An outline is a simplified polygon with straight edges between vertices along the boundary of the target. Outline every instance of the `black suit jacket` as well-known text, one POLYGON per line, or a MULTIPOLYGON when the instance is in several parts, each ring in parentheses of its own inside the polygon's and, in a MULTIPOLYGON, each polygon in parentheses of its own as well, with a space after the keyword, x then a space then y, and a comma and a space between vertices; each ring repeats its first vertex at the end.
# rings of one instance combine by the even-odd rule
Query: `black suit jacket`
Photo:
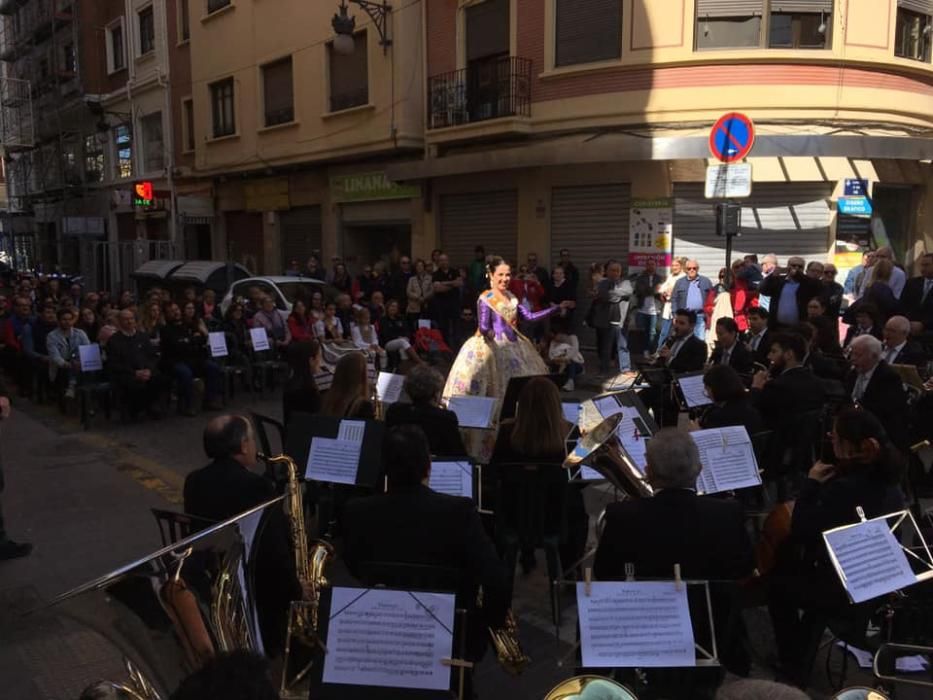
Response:
MULTIPOLYGON (((775 329, 779 324, 778 319, 778 309, 782 292, 787 279, 783 276, 771 275, 761 283, 759 290, 760 294, 771 297, 769 323, 769 328, 775 329)), ((798 322, 807 318, 807 305, 813 297, 822 297, 823 287, 821 282, 803 275, 798 278, 799 285, 796 296, 798 315, 798 322)))
POLYGON ((907 280, 900 298, 901 311, 912 321, 923 323, 925 331, 929 332, 933 331, 933 290, 928 294, 926 300, 922 301, 925 277, 912 277, 907 280))
POLYGON ((668 369, 675 373, 680 373, 698 371, 703 369, 706 363, 707 357, 707 348, 705 343, 694 336, 690 335, 680 349, 676 356, 667 365, 668 369))
MULTIPOLYGON (((754 355, 748 350, 740 339, 737 339, 736 343, 731 352, 729 359, 729 364, 738 374, 747 374, 751 372, 753 363, 756 359, 754 355)), ((723 352, 722 348, 717 346, 710 359, 711 363, 715 365, 720 363, 723 352)))
POLYGON ((752 402, 762 415, 766 428, 780 432, 785 431, 799 421, 803 413, 819 409, 823 406, 825 394, 823 387, 810 370, 804 367, 798 367, 786 371, 771 380, 761 389, 755 389, 751 391, 752 402))
POLYGON ((922 345, 916 341, 908 340, 904 346, 890 364, 911 365, 920 366, 925 364, 929 358, 922 345))
POLYGON ((414 487, 349 501, 346 505, 344 521, 345 559, 349 571, 358 579, 361 575, 361 564, 369 562, 387 562, 438 566, 461 571, 461 590, 457 592, 466 606, 475 600, 477 586, 481 584, 484 592, 484 616, 492 626, 501 624, 509 605, 509 592, 505 568, 499 559, 494 546, 486 534, 474 505, 470 499, 438 494, 422 484, 414 487))
POLYGON ((747 397, 710 406, 699 419, 700 428, 709 429, 733 426, 744 426, 750 436, 763 431, 764 425, 760 414, 747 397))
POLYGON ((625 577, 625 563, 634 563, 636 578, 673 578, 673 564, 680 564, 682 577, 693 579, 741 579, 750 575, 755 567, 751 545, 746 532, 742 507, 736 502, 695 495, 693 491, 682 489, 665 489, 651 498, 624 501, 611 504, 606 508, 605 529, 599 541, 594 564, 594 575, 601 580, 620 580, 625 577))
MULTIPOLYGON (((882 360, 876 368, 860 400, 859 404, 872 413, 883 425, 893 443, 901 448, 906 447, 909 440, 907 427, 908 421, 907 401, 908 397, 899 374, 882 360)), ((845 385, 847 395, 851 396, 858 374, 853 370, 847 375, 845 385)))
POLYGON ((391 428, 402 425, 413 424, 421 427, 427 436, 432 454, 444 456, 465 456, 467 453, 460 434, 458 418, 453 411, 426 404, 393 403, 386 412, 386 427, 391 428))
POLYGON ((274 484, 262 476, 248 470, 232 458, 222 458, 214 461, 202 468, 192 472, 186 477, 184 485, 184 508, 186 513, 211 520, 220 521, 227 519, 276 497, 274 484))
MULTIPOLYGON (((758 362, 766 367, 769 366, 768 354, 770 350, 770 331, 765 330, 755 351, 750 350, 754 362, 758 362)), ((752 335, 750 331, 745 338, 745 342, 750 344, 752 335)))

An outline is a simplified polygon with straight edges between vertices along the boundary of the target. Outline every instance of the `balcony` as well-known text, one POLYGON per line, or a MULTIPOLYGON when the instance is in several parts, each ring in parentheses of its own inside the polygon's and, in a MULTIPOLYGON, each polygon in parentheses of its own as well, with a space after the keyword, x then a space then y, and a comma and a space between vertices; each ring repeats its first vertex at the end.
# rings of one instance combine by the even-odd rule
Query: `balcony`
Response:
POLYGON ((507 117, 529 117, 531 109, 531 87, 532 61, 524 58, 504 56, 474 62, 467 68, 430 77, 428 86, 429 104, 428 124, 431 130, 454 127, 507 117))

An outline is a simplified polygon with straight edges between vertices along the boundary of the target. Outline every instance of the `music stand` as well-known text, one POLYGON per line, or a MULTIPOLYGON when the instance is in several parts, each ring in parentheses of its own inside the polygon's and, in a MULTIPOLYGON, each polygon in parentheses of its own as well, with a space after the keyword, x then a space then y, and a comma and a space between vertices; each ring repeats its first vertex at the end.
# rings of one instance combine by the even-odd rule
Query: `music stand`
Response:
POLYGON ((706 372, 702 371, 691 372, 674 375, 673 384, 676 388, 676 397, 681 409, 689 411, 695 409, 703 408, 712 404, 712 400, 702 392, 703 386, 702 379, 706 372), (695 386, 699 382, 699 387, 695 386))
POLYGON ((435 463, 455 463, 466 464, 470 470, 471 484, 471 500, 478 505, 481 500, 481 487, 479 484, 479 476, 477 470, 477 466, 473 459, 467 456, 461 457, 452 457, 446 456, 440 457, 432 455, 431 459, 432 469, 435 463))
MULTIPOLYGON (((285 452, 294 459, 303 474, 310 452, 311 442, 314 437, 337 438, 342 420, 355 420, 313 415, 304 413, 296 413, 287 427, 285 452)), ((371 420, 359 420, 365 423, 365 427, 355 485, 377 489, 383 472, 382 465, 382 444, 385 427, 384 422, 371 420)))

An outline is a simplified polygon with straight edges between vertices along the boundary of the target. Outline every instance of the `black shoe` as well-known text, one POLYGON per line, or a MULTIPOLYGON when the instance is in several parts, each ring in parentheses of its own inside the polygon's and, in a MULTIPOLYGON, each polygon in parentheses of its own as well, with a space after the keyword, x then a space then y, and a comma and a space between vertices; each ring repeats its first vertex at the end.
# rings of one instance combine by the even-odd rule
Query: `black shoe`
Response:
POLYGON ((33 545, 29 543, 17 543, 11 540, 7 540, 0 544, 0 560, 8 560, 25 557, 29 555, 33 549, 33 545))

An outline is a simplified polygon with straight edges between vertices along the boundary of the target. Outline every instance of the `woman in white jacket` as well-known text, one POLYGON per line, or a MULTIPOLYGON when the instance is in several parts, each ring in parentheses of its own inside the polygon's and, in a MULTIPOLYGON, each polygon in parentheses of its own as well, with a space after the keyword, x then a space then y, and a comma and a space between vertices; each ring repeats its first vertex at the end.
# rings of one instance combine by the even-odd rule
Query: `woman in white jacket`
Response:
POLYGON ((662 324, 657 343, 658 348, 662 347, 670 332, 672 321, 672 311, 671 298, 674 287, 679 279, 685 276, 684 267, 687 258, 674 258, 671 264, 671 273, 661 285, 659 290, 662 299, 664 303, 661 315, 662 319, 662 324))

